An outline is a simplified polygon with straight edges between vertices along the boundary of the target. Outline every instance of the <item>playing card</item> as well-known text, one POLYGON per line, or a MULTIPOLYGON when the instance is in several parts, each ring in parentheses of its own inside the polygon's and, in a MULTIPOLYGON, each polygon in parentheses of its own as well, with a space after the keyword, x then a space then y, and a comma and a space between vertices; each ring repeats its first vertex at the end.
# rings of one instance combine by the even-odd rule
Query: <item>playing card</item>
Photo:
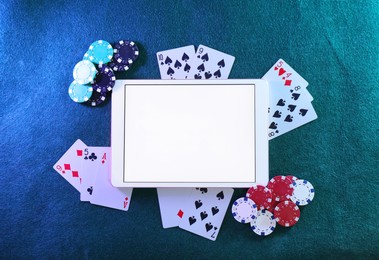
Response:
POLYGON ((269 129, 268 136, 269 140, 281 135, 307 123, 316 119, 317 119, 317 115, 309 99, 300 92, 293 91, 289 91, 286 89, 275 85, 275 81, 270 83, 270 88, 275 88, 275 91, 270 91, 269 123, 269 129))
POLYGON ((228 78, 234 63, 235 57, 232 56, 211 48, 200 44, 195 55, 194 69, 191 73, 191 77, 188 79, 226 79, 228 78))
POLYGON ((191 70, 193 70, 193 63, 195 51, 193 44, 188 46, 182 47, 164 51, 157 52, 157 58, 160 72, 161 76, 161 79, 187 79, 190 74, 191 70))
POLYGON ((183 229, 209 239, 215 241, 220 230, 224 217, 229 205, 234 190, 231 188, 194 188, 188 200, 183 203, 184 213, 183 217, 180 221, 179 227, 183 229))
POLYGON ((191 194, 192 188, 157 188, 157 192, 162 222, 163 228, 169 228, 178 226, 181 219, 184 213, 182 208, 183 202, 187 200, 191 194))
POLYGON ((83 162, 82 158, 84 153, 84 151, 87 147, 79 138, 66 152, 53 167, 60 175, 74 187, 79 191, 81 190, 81 184, 82 166, 83 162))
POLYGON ((83 201, 90 201, 93 192, 94 186, 95 177, 98 172, 104 170, 109 171, 110 167, 108 149, 109 151, 109 147, 88 147, 83 150, 82 164, 81 179, 80 193, 81 191, 80 200, 83 201))
POLYGON ((93 183, 93 187, 92 194, 90 199, 90 203, 93 204, 126 211, 129 209, 130 202, 133 188, 119 188, 112 186, 111 181, 111 172, 110 163, 111 147, 102 147, 102 154, 108 155, 103 167, 97 167, 98 171, 94 173, 95 175, 95 179, 93 183))

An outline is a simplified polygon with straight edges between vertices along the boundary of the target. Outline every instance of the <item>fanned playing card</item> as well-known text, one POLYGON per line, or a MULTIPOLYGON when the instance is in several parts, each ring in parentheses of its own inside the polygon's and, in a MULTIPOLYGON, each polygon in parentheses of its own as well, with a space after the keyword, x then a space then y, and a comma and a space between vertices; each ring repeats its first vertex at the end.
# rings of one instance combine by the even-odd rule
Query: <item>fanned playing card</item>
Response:
POLYGON ((188 46, 182 47, 169 50, 161 51, 156 54, 160 71, 161 79, 187 79, 193 69, 193 63, 195 51, 193 44, 188 46))
POLYGON ((234 63, 235 57, 203 45, 199 45, 195 55, 195 59, 194 64, 195 67, 189 79, 226 79, 228 78, 234 63))
POLYGON ((182 206, 183 208, 183 202, 188 199, 192 191, 192 188, 157 188, 157 192, 162 222, 163 228, 169 228, 178 226, 180 221, 183 216, 184 212, 182 206))
POLYGON ((61 176, 80 192, 81 190, 81 179, 83 167, 83 162, 82 158, 84 154, 84 151, 87 147, 79 138, 66 152, 53 167, 61 176))
MULTIPOLYGON (((93 189, 92 194, 90 199, 90 203, 93 204, 126 211, 129 209, 130 202, 133 188, 118 188, 114 187, 111 183, 111 173, 110 160, 106 159, 103 167, 98 167, 95 173, 95 178, 93 184, 93 189)), ((102 153, 107 155, 111 154, 111 147, 102 147, 102 153)), ((106 156, 106 158, 111 158, 108 156, 106 156)), ((104 160, 104 157, 101 158, 104 160)))
POLYGON ((230 203, 231 198, 234 191, 232 188, 194 188, 189 198, 183 202, 184 214, 180 222, 179 227, 183 229, 206 238, 215 241, 218 235, 226 212, 230 203))

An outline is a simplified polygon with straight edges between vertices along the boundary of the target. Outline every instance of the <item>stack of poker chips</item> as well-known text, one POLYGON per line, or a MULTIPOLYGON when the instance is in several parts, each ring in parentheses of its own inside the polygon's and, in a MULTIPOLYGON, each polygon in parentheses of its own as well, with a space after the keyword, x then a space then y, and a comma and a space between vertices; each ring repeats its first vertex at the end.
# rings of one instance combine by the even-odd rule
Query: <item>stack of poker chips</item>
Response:
POLYGON ((133 41, 121 40, 112 46, 109 42, 103 40, 99 40, 92 43, 89 47, 82 60, 75 65, 73 72, 74 81, 70 84, 68 92, 70 97, 74 102, 86 104, 92 106, 97 106, 101 104, 106 100, 107 94, 111 92, 115 84, 116 78, 114 72, 123 71, 127 71, 140 54, 137 46, 133 41))
POLYGON ((286 176, 280 175, 272 178, 266 187, 259 185, 255 185, 248 190, 245 197, 240 198, 235 201, 232 206, 232 216, 239 222, 245 224, 250 223, 251 230, 258 235, 262 236, 266 236, 272 233, 275 229, 277 224, 286 227, 294 226, 299 220, 300 216, 300 211, 299 206, 304 206, 309 204, 314 198, 315 193, 313 185, 309 182, 290 175, 286 176))

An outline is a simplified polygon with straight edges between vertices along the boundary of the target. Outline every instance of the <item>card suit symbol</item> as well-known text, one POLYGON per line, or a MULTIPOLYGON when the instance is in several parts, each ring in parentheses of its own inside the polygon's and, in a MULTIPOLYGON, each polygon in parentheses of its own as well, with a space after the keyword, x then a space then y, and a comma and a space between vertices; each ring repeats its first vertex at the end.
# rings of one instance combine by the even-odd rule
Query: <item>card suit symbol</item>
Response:
POLYGON ((83 150, 76 150, 77 154, 77 156, 82 156, 83 154, 83 150))
POLYGON ((126 198, 123 200, 128 201, 128 197, 124 197, 126 198))
POLYGON ((203 63, 202 64, 197 67, 197 69, 200 71, 198 72, 203 72, 205 69, 205 67, 203 63))
POLYGON ((297 105, 288 105, 288 109, 286 110, 290 110, 288 111, 293 112, 295 110, 296 106, 297 105))
POLYGON ((208 61, 209 59, 207 52, 206 54, 204 54, 201 58, 203 61, 204 62, 208 61))
POLYGON ((202 200, 197 200, 199 201, 195 201, 195 206, 197 210, 199 208, 204 204, 200 201, 202 200))
POLYGON ((293 117, 289 115, 287 115, 284 121, 288 122, 292 122, 293 121, 293 117))
POLYGON ((191 217, 189 217, 189 224, 191 225, 195 223, 196 222, 196 218, 193 216, 191 217))
POLYGON ((219 210, 217 206, 213 207, 211 209, 213 216, 219 212, 219 210))
POLYGON ((211 222, 210 222, 206 224, 205 227, 207 232, 211 230, 213 228, 213 224, 212 226, 211 222))
POLYGON ((167 75, 168 75, 172 76, 175 72, 170 66, 167 71, 167 75))
POLYGON ((71 165, 69 164, 64 164, 64 171, 63 169, 62 173, 65 173, 66 170, 71 170, 71 165))
POLYGON ((210 71, 207 72, 206 71, 204 75, 206 79, 208 79, 212 77, 212 73, 211 75, 210 71))
POLYGON ((284 106, 286 101, 282 99, 280 99, 277 103, 278 106, 284 106))
POLYGON ((282 68, 280 68, 278 72, 278 76, 284 75, 283 74, 287 71, 282 68))
POLYGON ((277 124, 274 122, 272 122, 269 127, 271 129, 277 129, 277 124))
POLYGON ((301 109, 300 108, 299 113, 301 116, 305 116, 308 111, 307 109, 301 109))
POLYGON ((203 77, 199 74, 197 74, 193 77, 196 79, 201 79, 203 77))
POLYGON ((186 64, 184 68, 184 72, 185 71, 188 73, 190 71, 191 67, 190 65, 186 64))
POLYGON ((283 85, 287 86, 291 86, 292 82, 292 80, 285 80, 285 84, 283 85))
POLYGON ((292 93, 292 99, 297 100, 300 96, 300 94, 298 93, 292 93))
POLYGON ((177 217, 178 215, 181 219, 183 216, 184 212, 181 210, 179 210, 177 214, 177 217))
POLYGON ((274 70, 278 70, 278 67, 274 67, 274 70))
POLYGON ((219 67, 220 68, 225 67, 225 62, 223 58, 222 60, 217 63, 217 64, 219 67))
POLYGON ((169 65, 169 67, 172 62, 172 60, 167 56, 164 63, 169 65))
POLYGON ((189 56, 185 53, 183 53, 182 60, 183 61, 187 62, 189 60, 189 56))
POLYGON ((104 158, 102 161, 102 164, 106 163, 105 162, 104 158))
POLYGON ((276 130, 275 133, 279 133, 279 130, 276 130))
POLYGON ((87 155, 83 158, 86 160, 88 160, 88 156, 87 155))
POLYGON ((222 190, 221 192, 220 192, 215 196, 219 199, 217 200, 220 200, 224 199, 224 194, 222 190))
POLYGON ((214 226, 214 230, 217 230, 219 228, 215 227, 214 226))
POLYGON ((281 112, 277 110, 277 112, 276 110, 273 116, 273 117, 278 118, 282 117, 281 116, 281 112))
POLYGON ((72 171, 72 177, 79 177, 78 171, 72 171))
POLYGON ((221 76, 221 72, 222 71, 218 70, 213 74, 215 77, 216 78, 220 78, 221 76))
POLYGON ((183 65, 177 60, 176 61, 174 65, 175 68, 178 69, 183 65))
POLYGON ((91 195, 92 195, 93 189, 92 185, 91 187, 87 189, 87 192, 91 195))
POLYGON ((206 188, 201 188, 198 190, 200 190, 202 194, 209 192, 208 191, 208 189, 206 188))
POLYGON ((206 211, 200 213, 201 220, 205 220, 203 219, 207 218, 208 214, 207 215, 206 211))
POLYGON ((91 155, 87 158, 91 160, 91 161, 95 161, 97 159, 97 155, 96 157, 95 153, 91 153, 91 155))
POLYGON ((159 63, 162 65, 164 65, 164 62, 159 63))

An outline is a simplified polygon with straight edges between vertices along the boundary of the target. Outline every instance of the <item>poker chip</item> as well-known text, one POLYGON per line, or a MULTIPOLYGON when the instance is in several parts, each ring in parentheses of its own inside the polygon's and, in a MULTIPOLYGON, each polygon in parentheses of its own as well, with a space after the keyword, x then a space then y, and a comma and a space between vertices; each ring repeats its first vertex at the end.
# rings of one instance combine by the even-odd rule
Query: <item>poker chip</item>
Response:
POLYGON ((94 42, 93 42, 84 56, 84 59, 87 59, 92 62, 98 64, 105 64, 111 61, 113 54, 114 50, 109 42, 103 40, 99 40, 94 42))
POLYGON ((294 203, 291 201, 283 201, 276 206, 274 212, 274 216, 278 224, 285 227, 290 227, 296 224, 298 221, 300 217, 300 210, 298 206, 294 203))
POLYGON ((257 211, 257 207, 254 201, 246 197, 241 197, 234 202, 232 206, 232 214, 233 216, 238 222, 243 223, 248 223, 252 221, 257 211))
POLYGON ((252 231, 258 235, 262 236, 266 236, 270 234, 275 230, 276 224, 276 220, 274 216, 270 211, 266 210, 262 209, 264 210, 258 210, 256 214, 250 224, 252 231))
POLYGON ((294 189, 293 194, 290 198, 295 204, 299 206, 303 206, 307 205, 313 200, 315 193, 313 185, 309 182, 305 180, 297 179, 299 180, 294 181, 293 184, 294 189))
POLYGON ((73 81, 70 85, 68 91, 70 97, 74 102, 81 103, 88 101, 91 97, 93 92, 93 90, 92 86, 88 85, 79 84, 77 81, 73 81))
POLYGON ((291 180, 291 182, 292 182, 297 180, 298 178, 292 175, 288 175, 285 177, 291 180))
POLYGON ((89 83, 93 81, 97 72, 95 67, 93 63, 87 60, 82 60, 75 65, 73 72, 73 76, 76 81, 80 84, 85 84, 89 83))
POLYGON ((94 107, 95 106, 97 106, 103 103, 106 99, 106 93, 108 92, 100 91, 102 92, 93 91, 91 98, 87 101, 87 104, 94 107))
POLYGON ((113 57, 114 61, 120 64, 126 65, 127 64, 131 64, 137 59, 139 55, 139 51, 137 46, 133 41, 121 40, 119 42, 114 45, 114 55, 113 57))
POLYGON ((117 62, 116 62, 113 58, 109 64, 108 62, 108 65, 112 70, 117 72, 118 71, 127 71, 129 68, 130 67, 126 64, 121 64, 117 62))
POLYGON ((269 182, 267 186, 271 191, 272 192, 272 196, 275 201, 280 201, 289 200, 291 195, 292 195, 293 191, 292 183, 290 179, 285 177, 286 176, 274 176, 269 182))
POLYGON ((252 187, 247 191, 246 196, 247 197, 254 201, 256 204, 258 209, 265 209, 269 208, 272 202, 272 195, 271 191, 267 188, 261 185, 256 185, 252 187))
POLYGON ((93 84, 92 84, 94 91, 99 92, 107 92, 112 91, 113 88, 115 84, 116 78, 113 71, 112 70, 109 66, 105 65, 100 65, 99 68, 98 73, 97 73, 93 84))

